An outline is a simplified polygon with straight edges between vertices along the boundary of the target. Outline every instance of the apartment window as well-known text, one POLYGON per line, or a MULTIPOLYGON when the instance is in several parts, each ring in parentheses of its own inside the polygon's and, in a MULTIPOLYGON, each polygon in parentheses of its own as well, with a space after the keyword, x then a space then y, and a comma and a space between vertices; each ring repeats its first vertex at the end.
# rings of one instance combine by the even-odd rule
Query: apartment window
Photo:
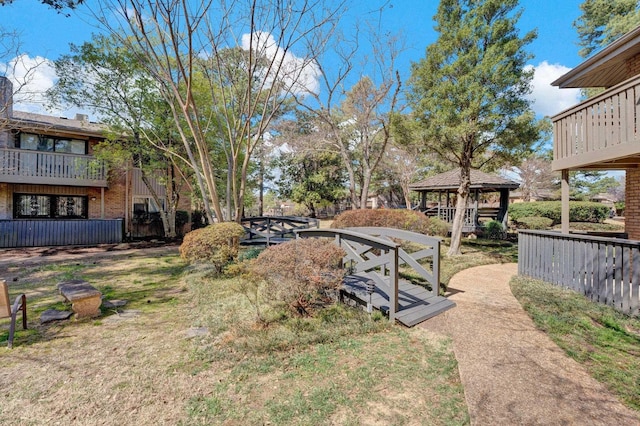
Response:
POLYGON ((88 197, 84 196, 52 195, 32 194, 14 194, 14 218, 31 218, 35 219, 42 218, 81 219, 88 219, 88 197))
POLYGON ((28 150, 77 154, 83 155, 87 154, 87 141, 78 139, 60 138, 30 133, 19 133, 16 142, 18 148, 28 150))
POLYGON ((134 215, 139 215, 153 213, 159 213, 164 206, 164 200, 162 200, 163 206, 158 206, 155 202, 153 198, 148 196, 139 196, 133 198, 133 211, 134 215))
POLYGON ((164 207, 164 200, 161 200, 161 206, 157 205, 152 197, 148 196, 137 196, 133 198, 133 211, 132 222, 138 224, 150 224, 160 220, 160 212, 164 207))

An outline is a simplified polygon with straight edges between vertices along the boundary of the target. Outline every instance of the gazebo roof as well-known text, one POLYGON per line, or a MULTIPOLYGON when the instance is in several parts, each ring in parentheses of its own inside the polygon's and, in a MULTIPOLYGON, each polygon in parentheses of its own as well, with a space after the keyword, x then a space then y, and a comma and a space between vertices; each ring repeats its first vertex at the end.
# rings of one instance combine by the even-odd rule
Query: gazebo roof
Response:
MULTIPOLYGON (((433 176, 419 182, 414 183, 409 186, 411 190, 418 191, 446 191, 457 190, 460 184, 460 168, 455 169, 433 176)), ((519 184, 513 181, 502 178, 496 175, 486 173, 472 168, 471 173, 471 189, 477 189, 488 192, 501 189, 515 189, 519 187, 519 184)))

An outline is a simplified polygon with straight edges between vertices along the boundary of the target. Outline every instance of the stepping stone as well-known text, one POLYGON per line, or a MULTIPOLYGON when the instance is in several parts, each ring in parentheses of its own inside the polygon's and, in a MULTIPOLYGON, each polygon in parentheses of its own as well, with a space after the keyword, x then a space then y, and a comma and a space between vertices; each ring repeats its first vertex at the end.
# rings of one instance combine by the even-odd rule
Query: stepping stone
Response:
POLYGON ((139 310, 123 310, 118 312, 114 315, 110 315, 103 319, 102 323, 109 324, 116 323, 127 320, 134 319, 138 318, 142 312, 139 310))
POLYGON ((103 308, 110 309, 116 309, 124 306, 129 302, 126 300, 103 300, 102 305, 103 308))
POLYGON ((185 338, 190 339, 192 338, 204 336, 209 334, 208 328, 206 327, 192 327, 185 331, 185 338))
POLYGON ((53 309, 48 309, 42 313, 40 319, 40 323, 43 324, 55 321, 66 320, 70 318, 73 314, 73 312, 65 311, 60 311, 53 309))

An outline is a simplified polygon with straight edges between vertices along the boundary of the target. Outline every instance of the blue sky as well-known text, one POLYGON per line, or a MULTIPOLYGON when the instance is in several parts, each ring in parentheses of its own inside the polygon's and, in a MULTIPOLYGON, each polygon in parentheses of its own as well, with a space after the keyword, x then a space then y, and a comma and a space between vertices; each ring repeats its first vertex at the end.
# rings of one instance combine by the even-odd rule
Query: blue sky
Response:
MULTIPOLYGON (((582 61, 578 53, 576 32, 571 23, 579 16, 581 0, 521 0, 521 6, 524 10, 519 26, 523 32, 538 28, 538 37, 528 48, 535 55, 529 64, 537 69, 532 97, 535 101, 534 108, 539 115, 552 115, 576 103, 579 95, 575 90, 560 90, 549 86, 550 82, 582 61)), ((90 39, 91 33, 98 31, 82 11, 75 12, 69 17, 65 17, 34 0, 15 0, 14 4, 0 7, 0 28, 15 30, 20 34, 22 60, 27 64, 55 59, 69 51, 69 42, 79 44, 90 39)), ((426 47, 437 39, 432 18, 437 8, 438 0, 390 0, 384 9, 380 23, 384 30, 394 33, 402 30, 407 48, 397 63, 404 78, 409 75, 410 64, 419 60, 424 56, 426 47)), ((56 80, 51 68, 42 67, 33 83, 32 91, 44 90, 56 80)), ((371 1, 356 2, 357 6, 350 11, 355 16, 373 8, 371 1)), ((38 111, 42 108, 37 101, 16 105, 16 109, 38 111)), ((73 115, 72 111, 57 111, 62 115, 73 115)), ((0 58, 0 61, 9 61, 13 58, 0 58)), ((378 0, 381 5, 386 0, 378 0)), ((93 0, 87 0, 90 5, 93 0)))

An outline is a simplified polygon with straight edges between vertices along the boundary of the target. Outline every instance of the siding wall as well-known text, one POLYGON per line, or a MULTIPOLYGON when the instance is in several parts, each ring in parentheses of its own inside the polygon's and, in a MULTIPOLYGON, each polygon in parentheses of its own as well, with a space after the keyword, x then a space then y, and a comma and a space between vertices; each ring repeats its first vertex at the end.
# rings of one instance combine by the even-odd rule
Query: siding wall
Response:
POLYGON ((29 247, 48 246, 79 245, 117 244, 123 241, 123 220, 0 220, 0 248, 29 247))

